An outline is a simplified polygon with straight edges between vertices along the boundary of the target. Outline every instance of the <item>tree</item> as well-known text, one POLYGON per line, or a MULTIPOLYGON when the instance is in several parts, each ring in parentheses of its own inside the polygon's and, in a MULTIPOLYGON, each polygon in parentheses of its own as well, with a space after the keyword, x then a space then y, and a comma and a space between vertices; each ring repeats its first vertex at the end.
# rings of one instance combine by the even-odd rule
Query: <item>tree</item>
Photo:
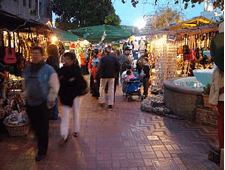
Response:
MULTIPOLYGON (((201 3, 205 1, 203 0, 174 0, 174 4, 184 3, 182 4, 184 4, 184 8, 187 9, 191 2, 191 7, 194 8, 196 3, 202 4, 201 3)), ((218 8, 222 10, 224 9, 224 0, 212 0, 213 2, 214 8, 218 8)), ((143 0, 143 3, 147 3, 149 1, 153 1, 155 6, 156 5, 158 4, 158 0, 143 0)), ((137 0, 131 0, 131 2, 134 8, 135 6, 136 8, 136 5, 140 2, 137 0)), ((126 3, 126 1, 125 0, 121 0, 122 3, 126 3)))
POLYGON ((120 25, 121 21, 120 17, 114 13, 110 14, 109 15, 105 17, 105 24, 112 25, 120 25))
POLYGON ((147 15, 143 16, 147 19, 147 23, 146 25, 148 28, 149 26, 151 30, 156 30, 167 27, 168 26, 172 23, 174 22, 178 23, 183 21, 184 19, 184 15, 181 11, 175 10, 170 7, 162 7, 155 11, 155 14, 151 15, 147 15))
MULTIPOLYGON (((111 0, 66 0, 68 1, 62 0, 53 0, 52 5, 53 12, 54 12, 60 17, 56 19, 58 27, 58 28, 62 29, 77 28, 90 26, 101 25, 105 23, 105 17, 111 14, 115 14, 115 10, 111 2, 111 0)), ((114 23, 109 23, 112 24, 114 23)))

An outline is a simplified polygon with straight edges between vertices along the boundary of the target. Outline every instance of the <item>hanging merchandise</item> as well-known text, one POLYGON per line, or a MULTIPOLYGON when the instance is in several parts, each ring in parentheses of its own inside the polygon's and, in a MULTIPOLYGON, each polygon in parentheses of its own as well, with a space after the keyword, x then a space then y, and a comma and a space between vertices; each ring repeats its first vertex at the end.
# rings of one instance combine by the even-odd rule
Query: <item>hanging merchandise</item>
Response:
POLYGON ((187 37, 187 34, 185 34, 185 45, 183 45, 183 54, 189 54, 189 49, 187 37))
POLYGON ((18 50, 16 54, 17 58, 16 70, 15 75, 18 76, 22 76, 22 70, 23 70, 25 66, 25 62, 22 51, 21 50, 22 45, 21 42, 19 34, 19 32, 17 32, 18 39, 19 41, 18 46, 18 50))
POLYGON ((5 50, 5 54, 4 59, 5 64, 14 64, 18 61, 17 60, 15 52, 15 49, 11 47, 11 36, 9 31, 8 33, 8 46, 5 50))
POLYGON ((75 43, 72 43, 70 48, 73 49, 75 49, 76 48, 75 43))
POLYGON ((83 50, 79 48, 78 50, 78 54, 80 54, 82 51, 83 50))

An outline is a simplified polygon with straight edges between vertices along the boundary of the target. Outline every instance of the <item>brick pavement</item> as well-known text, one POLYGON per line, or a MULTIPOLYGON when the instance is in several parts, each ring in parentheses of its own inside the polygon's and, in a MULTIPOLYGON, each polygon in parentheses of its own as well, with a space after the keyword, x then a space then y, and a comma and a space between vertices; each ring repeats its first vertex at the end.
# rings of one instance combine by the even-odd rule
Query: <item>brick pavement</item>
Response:
POLYGON ((10 137, 2 138, 0 144, 0 169, 6 170, 10 169, 14 170, 61 169, 120 170, 187 170, 214 170, 219 169, 217 165, 207 160, 207 154, 209 150, 208 143, 218 144, 216 128, 213 128, 194 124, 184 120, 176 120, 147 113, 140 111, 140 102, 127 102, 120 93, 121 89, 118 89, 115 105, 113 109, 101 108, 97 105, 98 102, 88 94, 84 96, 81 111, 81 130, 78 138, 70 137, 67 144, 59 146, 60 135, 59 130, 60 120, 56 121, 50 121, 50 137, 48 153, 44 160, 38 163, 34 161, 36 148, 35 141, 30 131, 27 136, 21 137, 10 137))

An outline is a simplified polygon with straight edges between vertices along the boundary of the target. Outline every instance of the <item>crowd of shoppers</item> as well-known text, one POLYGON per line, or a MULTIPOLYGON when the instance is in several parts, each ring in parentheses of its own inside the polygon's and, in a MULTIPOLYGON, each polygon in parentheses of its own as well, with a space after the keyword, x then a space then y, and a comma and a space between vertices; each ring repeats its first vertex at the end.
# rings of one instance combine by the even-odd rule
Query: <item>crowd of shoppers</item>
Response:
MULTIPOLYGON (((36 135, 38 148, 38 152, 36 157, 36 161, 39 161, 43 159, 47 153, 48 147, 48 142, 49 120, 58 120, 58 113, 59 115, 58 107, 60 102, 62 106, 62 112, 60 128, 60 133, 61 137, 60 144, 64 144, 70 135, 69 124, 70 111, 73 115, 73 123, 72 134, 74 137, 78 137, 79 131, 79 125, 80 105, 82 100, 82 96, 88 92, 88 86, 83 76, 86 75, 87 69, 90 75, 90 92, 93 97, 99 98, 99 104, 102 108, 106 103, 106 99, 105 94, 108 93, 108 108, 113 108, 115 97, 116 88, 122 73, 126 71, 127 79, 130 79, 135 76, 132 74, 133 64, 133 60, 131 56, 131 47, 125 47, 124 54, 120 55, 120 51, 116 51, 111 48, 111 46, 107 46, 101 53, 99 49, 89 50, 87 54, 83 51, 79 55, 80 63, 74 52, 69 52, 62 54, 64 62, 60 69, 59 49, 56 45, 53 44, 48 46, 47 50, 47 58, 44 57, 44 49, 38 46, 33 47, 32 52, 32 64, 24 69, 23 96, 26 102, 27 113, 29 117, 32 127, 36 135), (88 55, 88 58, 84 57, 88 55)), ((145 57, 143 64, 143 74, 144 72, 143 82, 145 87, 144 94, 147 95, 147 84, 149 77, 148 61, 145 57)))
MULTIPOLYGON (((44 49, 38 46, 34 46, 32 49, 32 63, 24 69, 23 97, 26 102, 27 113, 31 123, 32 128, 36 134, 38 150, 36 158, 36 162, 43 159, 47 153, 48 149, 49 134, 49 119, 53 120, 57 120, 59 111, 58 110, 59 100, 62 106, 62 112, 60 128, 60 133, 61 137, 60 144, 65 144, 69 137, 71 131, 73 137, 79 137, 80 107, 83 95, 85 95, 88 91, 88 85, 83 76, 89 72, 90 76, 90 92, 94 98, 99 99, 99 106, 103 108, 106 104, 106 93, 108 93, 108 100, 107 104, 110 109, 114 107, 116 88, 121 78, 121 82, 127 82, 136 77, 133 72, 137 72, 143 85, 143 95, 145 99, 148 95, 148 93, 150 74, 150 69, 148 57, 146 50, 141 49, 137 59, 132 56, 132 48, 128 46, 124 48, 124 53, 120 56, 120 52, 112 49, 111 46, 107 46, 102 53, 99 49, 88 50, 88 59, 86 53, 82 52, 79 57, 83 62, 79 62, 75 53, 73 52, 68 52, 63 54, 64 63, 60 69, 59 54, 58 47, 52 44, 47 47, 47 57, 45 62, 44 49), (70 118, 70 111, 73 115, 73 128, 69 131, 70 118)), ((218 129, 220 148, 224 147, 224 96, 224 72, 217 68, 213 74, 213 82, 210 93, 210 102, 212 105, 212 110, 218 114, 218 129)), ((125 87, 122 91, 125 92, 125 87)))

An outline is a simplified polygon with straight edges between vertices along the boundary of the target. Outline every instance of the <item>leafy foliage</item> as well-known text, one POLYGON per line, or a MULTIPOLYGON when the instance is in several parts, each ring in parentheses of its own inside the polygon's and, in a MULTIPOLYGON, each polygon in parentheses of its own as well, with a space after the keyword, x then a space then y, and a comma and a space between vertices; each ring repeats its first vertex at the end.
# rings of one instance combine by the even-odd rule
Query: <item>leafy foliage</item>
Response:
POLYGON ((101 25, 105 23, 105 19, 108 15, 112 14, 115 14, 115 21, 110 22, 111 25, 115 24, 116 25, 120 23, 120 19, 118 15, 116 15, 115 10, 111 2, 111 0, 67 0, 65 3, 65 0, 53 0, 52 4, 52 8, 55 13, 60 17, 56 20, 58 27, 58 28, 63 29, 77 28, 90 26, 101 25))
POLYGON ((172 23, 174 22, 178 23, 183 21, 184 19, 184 14, 180 11, 172 9, 172 7, 162 7, 155 11, 154 15, 145 15, 145 18, 147 18, 147 23, 146 25, 152 29, 150 30, 156 30, 167 27, 168 26, 172 23))
MULTIPOLYGON (((189 2, 191 3, 191 7, 194 8, 196 3, 200 4, 205 1, 203 0, 174 0, 174 4, 179 4, 180 2, 184 4, 184 9, 187 9, 189 6, 189 2)), ((220 8, 222 11, 224 8, 224 0, 213 0, 214 9, 215 8, 220 8)), ((136 5, 140 2, 136 0, 131 0, 131 2, 134 8, 135 6, 136 8, 136 5)), ((158 1, 159 0, 154 0, 154 4, 157 5, 158 1)), ((125 0, 121 0, 122 3, 126 3, 126 1, 125 0)), ((145 2, 149 1, 151 0, 145 0, 145 2)))
POLYGON ((105 17, 105 24, 112 25, 120 25, 121 21, 119 16, 114 13, 110 14, 109 15, 105 17))
POLYGON ((211 84, 207 84, 206 87, 203 88, 203 94, 207 95, 211 94, 210 93, 211 84))

